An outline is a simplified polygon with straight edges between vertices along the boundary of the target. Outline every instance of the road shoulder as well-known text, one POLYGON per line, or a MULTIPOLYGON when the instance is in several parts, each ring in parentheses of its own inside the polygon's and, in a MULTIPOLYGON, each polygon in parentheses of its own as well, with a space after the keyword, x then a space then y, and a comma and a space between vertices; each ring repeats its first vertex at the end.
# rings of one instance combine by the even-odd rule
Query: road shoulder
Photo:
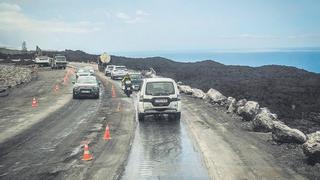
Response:
POLYGON ((209 174, 212 179, 294 179, 304 179, 303 177, 288 168, 279 166, 275 158, 269 153, 262 148, 267 146, 264 142, 247 132, 234 125, 240 120, 217 107, 213 107, 200 100, 187 97, 183 97, 183 109, 182 118, 186 123, 197 146, 199 148, 204 161, 208 169, 209 174))

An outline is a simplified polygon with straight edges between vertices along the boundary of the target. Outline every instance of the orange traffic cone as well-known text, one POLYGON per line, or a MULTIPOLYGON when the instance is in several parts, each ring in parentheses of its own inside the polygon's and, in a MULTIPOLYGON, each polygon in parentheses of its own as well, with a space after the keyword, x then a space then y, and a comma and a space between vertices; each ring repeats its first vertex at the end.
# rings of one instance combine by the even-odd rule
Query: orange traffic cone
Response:
POLYGON ((106 128, 103 139, 106 140, 110 140, 111 139, 110 134, 110 129, 108 125, 107 124, 106 128))
POLYGON ((75 70, 72 68, 71 70, 70 68, 71 75, 74 75, 75 74, 75 70))
POLYGON ((112 84, 112 98, 115 98, 116 96, 116 94, 114 86, 112 84))
POLYGON ((32 101, 32 107, 37 107, 38 105, 38 103, 35 97, 34 97, 32 101))
POLYGON ((67 85, 68 78, 66 77, 64 77, 63 84, 63 85, 67 85))
POLYGON ((54 91, 57 92, 59 91, 59 86, 57 85, 55 85, 54 91))
POLYGON ((89 147, 86 143, 84 146, 84 152, 82 160, 87 161, 89 161, 93 159, 93 157, 90 153, 89 151, 89 147))

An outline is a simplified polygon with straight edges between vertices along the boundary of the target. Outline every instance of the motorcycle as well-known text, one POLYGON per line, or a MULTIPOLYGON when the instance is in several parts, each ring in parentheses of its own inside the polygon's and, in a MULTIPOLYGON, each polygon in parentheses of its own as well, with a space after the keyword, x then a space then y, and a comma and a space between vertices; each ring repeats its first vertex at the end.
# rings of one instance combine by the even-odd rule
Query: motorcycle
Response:
POLYGON ((131 95, 133 90, 132 87, 132 82, 130 80, 126 80, 124 83, 124 91, 127 96, 130 97, 130 95, 131 95))

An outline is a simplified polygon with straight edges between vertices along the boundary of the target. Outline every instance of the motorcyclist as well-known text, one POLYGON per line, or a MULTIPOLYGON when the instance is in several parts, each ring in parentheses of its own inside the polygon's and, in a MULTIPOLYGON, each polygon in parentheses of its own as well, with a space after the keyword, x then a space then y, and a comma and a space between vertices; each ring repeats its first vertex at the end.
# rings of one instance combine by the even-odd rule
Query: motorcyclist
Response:
POLYGON ((132 93, 132 89, 131 85, 132 86, 131 82, 131 78, 130 78, 129 74, 126 74, 122 80, 122 86, 124 91, 129 98, 132 93), (130 81, 130 83, 127 83, 125 82, 130 81))
POLYGON ((131 81, 131 79, 129 73, 128 73, 123 77, 122 81, 122 85, 124 88, 125 84, 124 85, 125 81, 131 81))

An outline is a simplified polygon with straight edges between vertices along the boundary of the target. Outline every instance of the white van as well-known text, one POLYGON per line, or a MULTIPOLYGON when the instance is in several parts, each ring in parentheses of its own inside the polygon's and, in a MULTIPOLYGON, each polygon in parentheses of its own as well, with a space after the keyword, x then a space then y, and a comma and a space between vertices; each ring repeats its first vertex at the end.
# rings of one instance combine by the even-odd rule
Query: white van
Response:
POLYGON ((167 114, 177 120, 180 120, 181 114, 181 104, 179 91, 176 83, 173 79, 167 78, 148 78, 143 81, 141 89, 138 95, 138 116, 139 120, 144 120, 145 115, 163 114, 167 114))

